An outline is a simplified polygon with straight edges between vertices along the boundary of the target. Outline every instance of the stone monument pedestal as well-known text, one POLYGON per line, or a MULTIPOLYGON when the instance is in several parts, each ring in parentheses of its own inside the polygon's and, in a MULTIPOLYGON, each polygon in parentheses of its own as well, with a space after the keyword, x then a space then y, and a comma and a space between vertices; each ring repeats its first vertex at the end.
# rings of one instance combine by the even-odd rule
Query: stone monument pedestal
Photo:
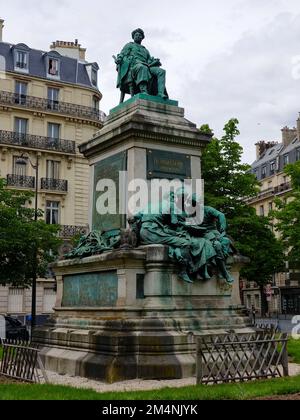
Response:
POLYGON ((58 296, 54 318, 48 325, 36 331, 35 341, 43 345, 42 356, 45 362, 46 369, 60 373, 102 380, 110 383, 118 381, 137 379, 178 379, 195 375, 196 369, 196 348, 194 335, 218 333, 234 330, 238 333, 249 325, 240 303, 239 292, 239 271, 245 260, 241 257, 235 257, 232 262, 232 273, 236 280, 234 287, 228 286, 224 280, 219 280, 215 277, 208 281, 198 281, 193 284, 183 283, 177 276, 178 268, 168 257, 168 248, 161 246, 150 246, 131 250, 119 250, 80 260, 65 261, 58 263, 55 269, 58 282, 58 296))

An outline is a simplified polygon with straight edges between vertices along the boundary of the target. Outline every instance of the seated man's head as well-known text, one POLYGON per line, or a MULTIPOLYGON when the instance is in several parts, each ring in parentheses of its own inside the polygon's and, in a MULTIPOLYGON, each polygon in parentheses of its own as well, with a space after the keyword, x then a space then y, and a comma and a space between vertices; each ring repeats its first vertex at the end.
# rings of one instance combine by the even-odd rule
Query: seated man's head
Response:
POLYGON ((139 28, 135 30, 132 33, 132 37, 134 41, 135 42, 139 44, 141 44, 141 43, 145 37, 144 31, 141 29, 139 28))

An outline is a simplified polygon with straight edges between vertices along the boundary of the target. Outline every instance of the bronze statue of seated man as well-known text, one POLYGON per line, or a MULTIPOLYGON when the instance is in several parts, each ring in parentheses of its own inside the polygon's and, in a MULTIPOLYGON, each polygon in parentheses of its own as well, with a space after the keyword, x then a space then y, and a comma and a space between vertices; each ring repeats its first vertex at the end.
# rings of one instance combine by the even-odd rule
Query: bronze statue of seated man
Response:
POLYGON ((133 96, 139 93, 143 93, 168 99, 168 95, 166 89, 166 71, 162 69, 160 60, 152 57, 147 49, 141 44, 145 37, 143 29, 136 29, 132 34, 133 42, 126 44, 119 55, 114 58, 117 65, 118 77, 117 87, 121 89, 121 104, 124 100, 127 93, 133 96))

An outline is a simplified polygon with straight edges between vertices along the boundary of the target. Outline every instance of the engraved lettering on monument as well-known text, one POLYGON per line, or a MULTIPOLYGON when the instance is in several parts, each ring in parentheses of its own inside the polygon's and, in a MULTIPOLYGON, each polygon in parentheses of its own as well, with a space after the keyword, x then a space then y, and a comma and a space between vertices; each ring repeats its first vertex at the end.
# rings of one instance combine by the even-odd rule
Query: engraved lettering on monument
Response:
POLYGON ((148 179, 152 179, 156 178, 163 179, 178 179, 183 180, 191 178, 191 157, 183 154, 174 153, 170 152, 153 150, 149 150, 147 156, 148 154, 147 165, 148 163, 147 173, 148 179))

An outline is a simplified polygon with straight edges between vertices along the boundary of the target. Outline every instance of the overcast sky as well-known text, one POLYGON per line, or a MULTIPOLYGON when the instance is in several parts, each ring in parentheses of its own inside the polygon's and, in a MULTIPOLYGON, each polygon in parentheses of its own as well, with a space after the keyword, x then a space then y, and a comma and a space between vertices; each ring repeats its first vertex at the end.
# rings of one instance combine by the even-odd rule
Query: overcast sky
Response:
POLYGON ((117 72, 111 55, 119 53, 124 44, 131 40, 130 33, 137 27, 143 28, 146 34, 145 45, 153 56, 160 57, 167 74, 167 87, 171 98, 178 100, 185 109, 187 118, 198 124, 209 123, 219 137, 226 121, 233 116, 239 119, 241 132, 239 140, 245 151, 244 160, 251 163, 255 158, 255 142, 263 139, 281 141, 281 128, 286 125, 295 126, 300 107, 300 0, 153 0, 149 1, 117 0, 53 0, 49 2, 38 0, 2 0, 0 14, 6 20, 3 41, 14 43, 22 42, 33 48, 48 50, 52 41, 59 40, 71 41, 78 37, 81 44, 88 49, 87 54, 89 61, 97 61, 100 66, 100 89, 103 94, 101 108, 106 113, 119 102, 119 91, 115 88, 117 72))

